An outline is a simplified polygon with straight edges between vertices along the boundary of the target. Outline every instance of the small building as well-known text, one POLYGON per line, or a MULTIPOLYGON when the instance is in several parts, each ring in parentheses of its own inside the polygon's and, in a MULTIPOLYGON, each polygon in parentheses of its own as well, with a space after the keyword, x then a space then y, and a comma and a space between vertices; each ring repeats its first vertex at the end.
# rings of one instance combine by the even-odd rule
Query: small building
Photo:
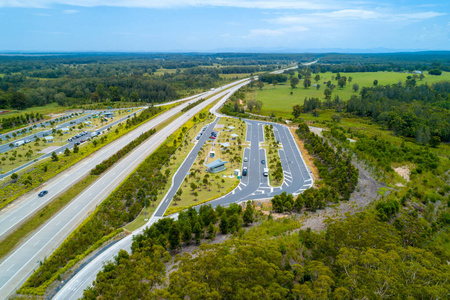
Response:
POLYGON ((47 136, 43 138, 46 140, 44 141, 49 142, 53 142, 54 138, 53 136, 47 136))
POLYGON ((422 74, 422 71, 416 70, 411 73, 418 74, 422 74))
POLYGON ((230 147, 230 144, 227 142, 219 144, 224 148, 226 148, 230 147))
POLYGON ((229 136, 233 139, 231 140, 236 140, 237 138, 238 136, 239 138, 239 135, 234 133, 229 136))
POLYGON ((104 117, 107 118, 113 118, 114 116, 114 114, 112 112, 108 111, 104 113, 104 117))
POLYGON ((86 121, 83 123, 88 124, 92 124, 92 122, 90 121, 86 121))
POLYGON ((233 126, 228 126, 228 130, 229 128, 231 132, 233 130, 236 128, 233 126))
POLYGON ((209 156, 210 158, 214 158, 215 156, 215 151, 210 151, 209 156))
POLYGON ((71 130, 67 127, 66 127, 59 129, 63 132, 68 132, 71 130))
POLYGON ((227 163, 229 162, 225 162, 220 159, 218 159, 206 165, 207 169, 206 171, 212 173, 217 173, 226 170, 225 163, 227 163))

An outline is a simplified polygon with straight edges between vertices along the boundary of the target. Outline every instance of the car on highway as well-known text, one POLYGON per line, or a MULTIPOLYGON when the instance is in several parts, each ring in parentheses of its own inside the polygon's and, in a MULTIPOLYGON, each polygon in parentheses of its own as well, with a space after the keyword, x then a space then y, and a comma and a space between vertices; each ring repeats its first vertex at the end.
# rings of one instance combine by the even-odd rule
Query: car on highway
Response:
POLYGON ((48 191, 46 190, 41 191, 38 195, 40 197, 42 197, 46 195, 47 193, 48 195, 48 191))
POLYGON ((248 158, 246 157, 244 157, 244 162, 248 162, 248 158))
POLYGON ((245 176, 247 176, 248 172, 248 168, 246 167, 244 167, 242 171, 242 175, 245 176))
POLYGON ((261 160, 261 163, 264 165, 265 164, 265 160, 261 160))

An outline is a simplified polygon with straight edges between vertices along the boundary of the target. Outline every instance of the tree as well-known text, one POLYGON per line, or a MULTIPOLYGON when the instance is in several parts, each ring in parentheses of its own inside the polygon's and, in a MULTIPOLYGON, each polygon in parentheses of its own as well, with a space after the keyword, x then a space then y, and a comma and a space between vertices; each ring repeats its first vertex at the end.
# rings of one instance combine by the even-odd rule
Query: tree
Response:
POLYGON ((256 101, 252 99, 248 99, 247 102, 247 108, 248 108, 251 113, 252 111, 255 106, 256 101))
POLYGON ((335 114, 334 113, 331 117, 334 122, 340 122, 341 118, 339 115, 335 114))
POLYGON ((303 109, 301 108, 303 107, 297 104, 293 106, 293 110, 292 114, 296 120, 301 114, 303 109))
POLYGON ((65 157, 66 156, 69 156, 71 152, 70 152, 69 148, 66 148, 64 152, 65 157))
POLYGON ((199 244, 201 239, 202 228, 199 222, 197 220, 194 226, 193 231, 193 232, 195 236, 196 243, 199 244))
POLYGON ((306 77, 303 82, 303 85, 305 89, 306 89, 311 86, 311 81, 309 77, 306 77))
POLYGON ((338 80, 338 85, 341 89, 342 88, 346 85, 346 78, 347 77, 343 76, 338 80))
POLYGON ((377 86, 378 82, 378 80, 374 80, 373 83, 374 86, 377 86))
POLYGON ((316 83, 320 80, 320 76, 321 75, 317 74, 314 79, 316 83))
POLYGON ((197 186, 193 181, 190 185, 191 190, 194 191, 195 191, 196 188, 197 190, 197 186))
POLYGON ((173 222, 171 227, 169 233, 168 239, 170 244, 170 248, 173 250, 177 250, 180 245, 180 234, 178 226, 176 222, 173 222))
POLYGON ((359 85, 356 83, 354 83, 352 88, 354 92, 357 92, 359 89, 359 85))
POLYGON ((432 69, 428 71, 429 75, 433 75, 440 76, 442 73, 442 71, 438 69, 432 69))
POLYGON ((12 108, 21 110, 27 108, 29 104, 27 98, 25 94, 21 92, 13 92, 11 96, 11 99, 10 104, 12 108))
POLYGON ((51 157, 53 161, 58 161, 59 159, 56 153, 53 151, 51 157))
POLYGON ((115 86, 111 86, 110 85, 109 90, 111 101, 120 101, 121 99, 120 91, 119 87, 115 86))
POLYGON ((350 84, 352 82, 352 78, 353 77, 349 76, 348 81, 350 84))
POLYGON ((299 82, 299 78, 296 76, 292 76, 290 80, 290 84, 292 89, 296 88, 296 86, 297 86, 299 82))
POLYGON ((247 226, 251 223, 253 223, 254 218, 253 215, 253 206, 250 200, 247 203, 245 212, 244 213, 243 217, 243 221, 246 227, 247 226))
POLYGON ((186 223, 185 221, 182 231, 182 240, 187 244, 189 244, 192 238, 192 234, 191 225, 188 220, 186 223))
POLYGON ((264 103, 260 100, 257 100, 255 103, 255 108, 258 113, 261 111, 263 104, 264 103))
POLYGON ((104 99, 106 96, 106 90, 103 84, 98 84, 96 88, 96 91, 100 98, 100 100, 104 99))
POLYGON ((316 90, 319 90, 321 86, 320 84, 316 84, 316 90))
POLYGON ((226 213, 227 212, 224 212, 221 217, 221 221, 219 225, 220 229, 223 235, 228 233, 229 224, 228 217, 226 213))
POLYGON ((273 80, 272 83, 273 87, 276 88, 276 86, 278 83, 278 81, 277 80, 273 80))
POLYGON ((11 179, 15 181, 17 178, 18 180, 18 175, 16 173, 12 173, 14 174, 11 174, 11 179))
POLYGON ((324 91, 325 98, 327 99, 331 99, 332 91, 331 89, 327 87, 324 91))
POLYGON ((79 148, 77 144, 74 144, 73 151, 73 153, 78 153, 79 152, 79 148))
POLYGON ((419 77, 420 81, 422 81, 425 77, 423 73, 421 73, 419 77))
POLYGON ((101 97, 100 97, 98 92, 96 91, 95 91, 91 94, 90 99, 94 102, 99 102, 101 99, 101 97))
POLYGON ((264 88, 264 83, 260 80, 258 80, 256 85, 257 85, 260 90, 262 90, 263 86, 264 88))

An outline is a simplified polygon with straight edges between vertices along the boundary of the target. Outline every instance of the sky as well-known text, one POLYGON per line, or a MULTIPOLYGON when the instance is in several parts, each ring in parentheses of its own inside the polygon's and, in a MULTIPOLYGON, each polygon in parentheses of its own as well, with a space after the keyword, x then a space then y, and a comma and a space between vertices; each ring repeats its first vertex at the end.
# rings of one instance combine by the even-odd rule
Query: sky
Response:
POLYGON ((270 52, 314 52, 340 49, 344 52, 367 50, 366 52, 434 50, 450 50, 450 1, 446 0, 337 1, 333 0, 272 0, 62 0, 0 0, 0 51, 20 51, 43 52, 47 51, 156 52, 213 52, 217 51, 270 52))

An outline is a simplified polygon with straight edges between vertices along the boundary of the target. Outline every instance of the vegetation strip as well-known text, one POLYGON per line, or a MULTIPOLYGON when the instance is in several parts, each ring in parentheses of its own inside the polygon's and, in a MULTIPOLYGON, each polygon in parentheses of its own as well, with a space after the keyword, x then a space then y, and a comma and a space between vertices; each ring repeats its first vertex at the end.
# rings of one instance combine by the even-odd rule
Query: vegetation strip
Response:
POLYGON ((102 136, 91 144, 84 147, 74 147, 72 153, 58 156, 58 160, 47 160, 32 166, 11 182, 5 183, 0 190, 0 209, 1 209, 25 193, 40 185, 44 182, 60 173, 101 148, 131 131, 150 119, 177 105, 179 103, 163 107, 155 114, 145 114, 149 118, 134 117, 128 120, 126 125, 119 124, 116 130, 112 133, 102 136))
POLYGON ((281 186, 283 182, 283 169, 281 163, 279 152, 280 145, 279 141, 276 141, 273 129, 273 125, 264 125, 265 143, 264 141, 265 146, 261 147, 266 149, 267 162, 265 162, 269 169, 269 178, 271 186, 281 186))
MULTIPOLYGON (((95 247, 99 247, 107 237, 111 237, 118 233, 119 229, 136 218, 145 205, 149 205, 149 199, 155 206, 159 190, 165 185, 168 180, 169 173, 162 174, 160 170, 162 165, 167 162, 171 155, 182 141, 176 138, 184 133, 181 127, 173 134, 154 152, 118 187, 96 209, 63 243, 29 278, 17 293, 43 295, 48 286, 56 279, 61 269, 68 270, 68 265, 72 266, 93 251, 95 247)), ((192 125, 205 119, 209 115, 205 112, 201 112, 192 118, 192 125)))

